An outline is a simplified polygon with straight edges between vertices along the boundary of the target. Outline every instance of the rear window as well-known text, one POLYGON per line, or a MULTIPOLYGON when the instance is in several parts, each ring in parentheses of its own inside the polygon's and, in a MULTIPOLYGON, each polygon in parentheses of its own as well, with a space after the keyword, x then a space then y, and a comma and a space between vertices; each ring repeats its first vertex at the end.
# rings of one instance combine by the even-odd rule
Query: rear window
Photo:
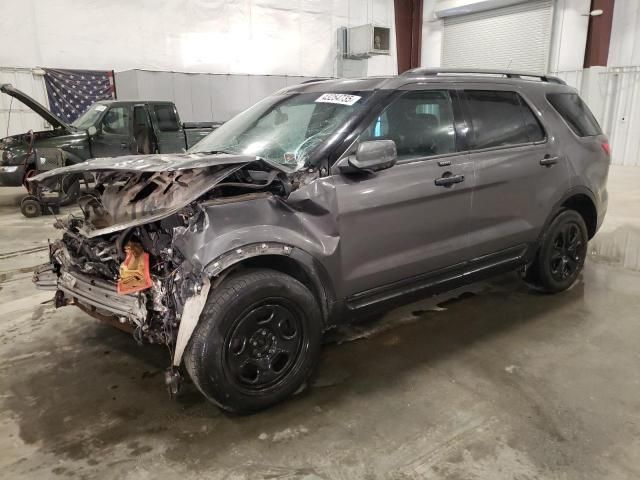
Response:
POLYGON ((465 95, 473 130, 470 140, 472 149, 480 149, 516 145, 542 141, 545 139, 545 133, 532 111, 517 93, 508 91, 465 90, 465 95))
POLYGON ((558 93, 547 95, 547 99, 555 109, 564 119, 577 136, 583 137, 598 135, 602 133, 600 126, 592 113, 577 93, 558 93))
POLYGON ((178 131, 179 127, 176 112, 174 106, 169 104, 161 104, 159 105, 155 105, 154 108, 155 113, 159 131, 178 131))

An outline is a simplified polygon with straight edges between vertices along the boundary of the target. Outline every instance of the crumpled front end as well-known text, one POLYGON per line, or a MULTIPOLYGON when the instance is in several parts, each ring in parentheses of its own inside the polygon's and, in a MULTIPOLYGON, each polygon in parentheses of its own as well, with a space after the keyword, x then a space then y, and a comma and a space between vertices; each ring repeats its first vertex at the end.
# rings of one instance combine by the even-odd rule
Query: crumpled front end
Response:
MULTIPOLYGON (((286 172, 251 157, 177 156, 146 156, 128 159, 105 159, 42 174, 34 179, 45 184, 73 170, 83 170, 94 176, 96 191, 77 200, 83 214, 56 221, 56 227, 63 231, 62 238, 50 245, 50 263, 42 266, 33 274, 36 288, 54 291, 56 307, 74 305, 96 318, 132 333, 138 342, 166 344, 172 353, 172 367, 179 366, 183 352, 200 315, 210 287, 209 274, 193 252, 184 249, 184 238, 203 233, 209 224, 204 204, 236 202, 246 198, 255 198, 255 194, 270 196, 286 196, 291 190, 291 180, 286 172)), ((175 367, 168 377, 170 384, 175 377, 175 367)))
POLYGON ((167 225, 147 225, 92 239, 86 238, 79 233, 77 220, 66 223, 62 239, 50 245, 50 263, 39 268, 34 274, 34 282, 39 289, 56 291, 55 298, 56 307, 75 305, 96 318, 130 332, 140 342, 174 345, 177 326, 186 301, 203 289, 202 272, 186 261, 178 251, 173 248, 171 230, 167 225), (139 257, 138 271, 127 266, 127 250, 132 248, 145 253, 139 257))

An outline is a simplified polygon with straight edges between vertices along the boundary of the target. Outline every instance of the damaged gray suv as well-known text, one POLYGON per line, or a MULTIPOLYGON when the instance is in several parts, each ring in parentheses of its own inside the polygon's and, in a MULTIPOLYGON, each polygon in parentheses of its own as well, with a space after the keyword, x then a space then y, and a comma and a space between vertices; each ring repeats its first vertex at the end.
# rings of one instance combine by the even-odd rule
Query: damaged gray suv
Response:
POLYGON ((419 69, 391 78, 313 81, 279 91, 224 124, 185 154, 147 155, 94 160, 40 174, 31 180, 44 189, 68 175, 90 175, 96 189, 78 200, 82 213, 57 222, 64 233, 50 248, 50 262, 35 273, 37 287, 54 290, 56 306, 74 305, 98 319, 132 333, 138 342, 168 345, 171 357, 165 380, 174 394, 185 369, 201 393, 224 409, 244 413, 263 409, 283 400, 306 385, 319 360, 323 332, 343 322, 511 270, 519 270, 527 282, 548 293, 564 291, 577 279, 585 260, 587 243, 601 225, 607 205, 606 181, 610 162, 609 144, 593 116, 573 88, 552 77, 510 72, 430 70, 419 69))

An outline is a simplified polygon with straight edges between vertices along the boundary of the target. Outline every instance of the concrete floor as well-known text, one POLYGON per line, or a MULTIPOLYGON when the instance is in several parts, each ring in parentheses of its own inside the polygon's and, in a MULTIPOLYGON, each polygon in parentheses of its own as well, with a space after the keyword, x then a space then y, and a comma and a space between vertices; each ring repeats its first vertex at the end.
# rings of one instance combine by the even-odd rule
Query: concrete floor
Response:
POLYGON ((469 289, 474 292, 452 300, 426 301, 393 311, 374 323, 345 330, 326 346, 314 388, 286 403, 261 414, 245 417, 227 415, 204 401, 190 385, 180 399, 172 402, 165 393, 162 373, 167 363, 166 351, 159 347, 138 347, 129 336, 96 323, 76 308, 53 310, 48 293, 36 293, 30 281, 32 267, 45 260, 51 218, 24 219, 12 204, 18 197, 16 190, 2 189, 0 216, 0 476, 5 478, 214 479, 269 478, 393 479, 420 478, 515 480, 552 479, 640 479, 640 169, 613 168, 609 182, 611 198, 607 220, 592 244, 583 277, 570 291, 552 297, 531 293, 512 274, 469 289))

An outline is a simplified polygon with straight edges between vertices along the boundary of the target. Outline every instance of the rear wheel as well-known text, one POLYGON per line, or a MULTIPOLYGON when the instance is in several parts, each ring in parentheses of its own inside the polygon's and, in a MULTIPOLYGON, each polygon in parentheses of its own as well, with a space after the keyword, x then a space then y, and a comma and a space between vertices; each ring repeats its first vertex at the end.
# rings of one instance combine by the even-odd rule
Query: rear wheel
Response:
POLYGON ((536 259, 527 272, 527 280, 535 286, 548 293, 556 293, 567 289, 576 281, 583 267, 587 250, 588 234, 584 220, 580 214, 573 210, 564 210, 556 216, 549 226, 543 237, 536 259))
POLYGON ((20 208, 21 212, 25 217, 30 218, 39 217, 42 213, 42 208, 40 203, 36 197, 29 195, 21 199, 20 208))
POLYGON ((249 413, 269 407, 285 399, 304 386, 318 363, 321 345, 322 327, 319 308, 311 292, 294 278, 276 271, 256 270, 237 274, 227 279, 210 294, 198 324, 187 348, 185 366, 198 389, 208 398, 226 410, 241 413, 249 413))

